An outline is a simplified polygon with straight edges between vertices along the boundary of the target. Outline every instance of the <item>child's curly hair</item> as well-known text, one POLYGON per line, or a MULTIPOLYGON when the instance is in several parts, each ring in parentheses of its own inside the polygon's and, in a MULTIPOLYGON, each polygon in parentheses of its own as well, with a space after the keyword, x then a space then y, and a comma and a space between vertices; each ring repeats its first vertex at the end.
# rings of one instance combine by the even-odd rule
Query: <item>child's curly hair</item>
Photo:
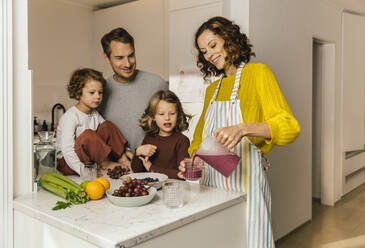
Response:
POLYGON ((67 85, 67 89, 69 94, 69 98, 78 100, 82 94, 82 90, 87 82, 88 80, 92 79, 101 83, 103 88, 104 89, 106 85, 106 81, 102 73, 96 70, 88 68, 81 68, 83 69, 78 69, 73 72, 70 79, 69 83, 67 85))
POLYGON ((224 41, 224 48, 227 53, 226 66, 234 65, 235 66, 239 66, 241 62, 248 63, 250 60, 251 56, 255 56, 255 54, 252 50, 252 46, 249 42, 249 40, 246 35, 240 31, 240 27, 236 24, 229 20, 223 17, 217 16, 210 19, 202 24, 198 29, 195 35, 195 47, 198 51, 197 61, 197 65, 200 70, 203 74, 204 79, 208 78, 212 76, 216 76, 224 74, 224 69, 218 70, 214 65, 209 62, 205 60, 204 56, 200 50, 198 44, 198 39, 205 30, 209 30, 215 34, 221 37, 224 41))
POLYGON ((175 131, 180 131, 180 132, 184 131, 188 129, 189 123, 188 123, 192 116, 185 113, 184 112, 180 101, 176 94, 169 90, 162 90, 157 92, 152 96, 146 109, 140 120, 140 127, 148 134, 153 135, 157 135, 160 131, 154 119, 157 111, 157 106, 160 101, 163 100, 169 103, 172 103, 176 105, 177 113, 177 122, 175 127, 175 131))

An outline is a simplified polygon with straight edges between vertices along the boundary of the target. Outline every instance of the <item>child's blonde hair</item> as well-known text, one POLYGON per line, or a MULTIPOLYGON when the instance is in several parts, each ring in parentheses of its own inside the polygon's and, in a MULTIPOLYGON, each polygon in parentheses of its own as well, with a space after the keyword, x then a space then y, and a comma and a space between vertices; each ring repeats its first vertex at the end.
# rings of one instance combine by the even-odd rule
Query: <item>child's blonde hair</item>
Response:
POLYGON ((162 90, 157 92, 152 96, 146 109, 140 120, 140 125, 147 134, 156 135, 160 132, 159 128, 154 120, 156 114, 157 108, 158 103, 162 100, 167 101, 165 102, 176 104, 177 114, 177 122, 175 127, 175 131, 179 131, 181 132, 187 130, 189 125, 188 121, 189 121, 192 116, 185 113, 184 112, 180 101, 176 94, 169 90, 162 90))

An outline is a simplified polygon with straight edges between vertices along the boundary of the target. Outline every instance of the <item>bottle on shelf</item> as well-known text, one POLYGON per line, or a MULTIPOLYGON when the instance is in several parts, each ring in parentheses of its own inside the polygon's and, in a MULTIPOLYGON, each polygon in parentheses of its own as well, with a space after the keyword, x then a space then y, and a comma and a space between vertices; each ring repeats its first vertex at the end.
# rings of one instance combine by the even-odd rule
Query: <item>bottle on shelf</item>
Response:
POLYGON ((39 129, 39 125, 37 119, 36 115, 35 117, 34 115, 34 120, 33 125, 34 135, 36 135, 37 134, 39 129))
POLYGON ((48 131, 48 127, 46 121, 47 120, 44 120, 42 126, 42 131, 48 131))

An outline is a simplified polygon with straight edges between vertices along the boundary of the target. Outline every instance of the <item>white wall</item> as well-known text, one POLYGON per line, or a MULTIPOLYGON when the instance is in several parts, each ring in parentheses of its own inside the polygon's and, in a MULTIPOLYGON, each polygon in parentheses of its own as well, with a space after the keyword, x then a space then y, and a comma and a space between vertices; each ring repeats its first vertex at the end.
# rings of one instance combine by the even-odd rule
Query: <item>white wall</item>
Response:
MULTIPOLYGON (((275 238, 280 238, 301 224, 311 219, 311 206, 312 192, 311 188, 312 166, 312 132, 311 128, 312 112, 312 47, 313 37, 336 43, 336 86, 337 94, 340 95, 340 66, 341 56, 340 52, 341 44, 341 11, 327 2, 314 0, 310 1, 293 0, 273 1, 256 0, 250 2, 250 38, 257 56, 255 60, 268 64, 273 71, 286 98, 301 126, 301 134, 293 144, 282 148, 277 146, 270 155, 272 168, 269 172, 269 177, 272 193, 272 219, 275 238)), ((336 123, 340 123, 340 116, 337 111, 336 123)), ((335 109, 341 109, 338 102, 335 109)), ((336 145, 338 153, 340 146, 336 145)), ((337 131, 339 126, 335 126, 337 131)))
POLYGON ((34 82, 34 115, 39 117, 42 122, 45 118, 49 124, 51 120, 51 110, 53 105, 58 102, 65 105, 66 109, 73 105, 74 101, 69 99, 66 87, 66 85, 73 70, 82 67, 92 67, 92 23, 93 13, 91 9, 56 0, 57 1, 41 0, 31 0, 28 5, 29 25, 29 68, 34 72, 33 76, 34 82))
POLYGON ((106 9, 95 11, 94 16, 94 35, 91 41, 93 48, 93 65, 95 69, 103 71, 106 77, 112 75, 112 70, 109 64, 106 63, 103 57, 103 51, 100 41, 103 35, 115 28, 122 27, 126 29, 135 39, 135 46, 137 61, 137 68, 158 74, 166 80, 168 80, 168 72, 165 66, 165 55, 167 47, 167 42, 165 39, 165 23, 164 0, 150 0, 146 1, 137 1, 106 9))

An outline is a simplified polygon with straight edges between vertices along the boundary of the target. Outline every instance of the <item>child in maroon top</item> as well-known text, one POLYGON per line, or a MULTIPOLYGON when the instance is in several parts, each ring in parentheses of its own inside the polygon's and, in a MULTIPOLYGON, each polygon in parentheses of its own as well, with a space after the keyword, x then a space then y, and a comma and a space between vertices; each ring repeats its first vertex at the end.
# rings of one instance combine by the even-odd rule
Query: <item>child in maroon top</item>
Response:
POLYGON ((149 104, 140 120, 140 125, 146 133, 146 135, 140 146, 136 148, 135 155, 132 161, 132 168, 133 172, 156 172, 166 174, 169 178, 173 178, 177 179, 178 168, 179 164, 184 158, 189 157, 188 150, 190 143, 188 138, 180 132, 188 130, 188 120, 192 117, 184 113, 179 99, 172 91, 166 90, 156 92, 149 101, 149 104))

